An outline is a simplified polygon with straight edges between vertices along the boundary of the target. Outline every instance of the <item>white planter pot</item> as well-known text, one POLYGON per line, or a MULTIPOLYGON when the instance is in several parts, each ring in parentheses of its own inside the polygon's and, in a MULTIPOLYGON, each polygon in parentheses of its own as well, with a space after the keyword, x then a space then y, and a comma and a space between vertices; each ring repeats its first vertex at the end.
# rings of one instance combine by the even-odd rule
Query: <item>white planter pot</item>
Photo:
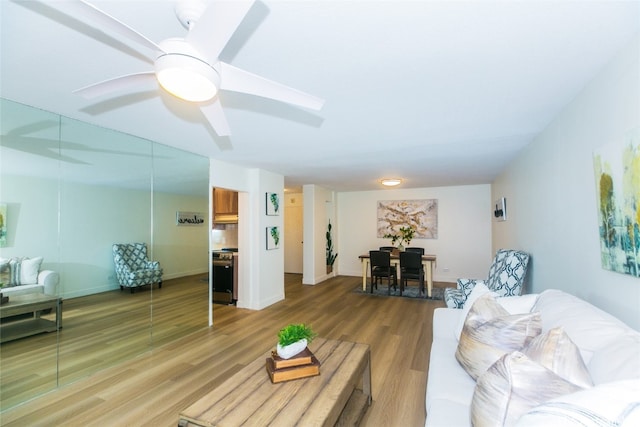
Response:
POLYGON ((278 342, 276 351, 279 356, 283 359, 288 359, 299 353, 304 350, 307 346, 307 339, 303 339, 289 345, 282 347, 278 342))

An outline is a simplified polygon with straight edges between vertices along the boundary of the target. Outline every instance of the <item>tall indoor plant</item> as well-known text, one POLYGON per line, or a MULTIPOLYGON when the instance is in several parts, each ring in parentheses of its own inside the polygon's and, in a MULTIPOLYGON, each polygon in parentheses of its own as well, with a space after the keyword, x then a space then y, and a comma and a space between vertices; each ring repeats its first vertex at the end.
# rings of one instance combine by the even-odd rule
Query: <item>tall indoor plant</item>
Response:
POLYGON ((333 271, 333 265, 338 255, 337 253, 333 253, 334 247, 333 249, 332 234, 331 236, 332 226, 329 221, 326 233, 326 269, 327 275, 333 271))

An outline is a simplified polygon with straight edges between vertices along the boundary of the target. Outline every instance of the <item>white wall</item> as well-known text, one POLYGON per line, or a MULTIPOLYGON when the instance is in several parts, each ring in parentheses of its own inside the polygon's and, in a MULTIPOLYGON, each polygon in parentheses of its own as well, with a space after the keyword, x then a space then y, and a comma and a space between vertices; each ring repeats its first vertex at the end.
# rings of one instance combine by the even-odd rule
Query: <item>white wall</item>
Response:
POLYGON ((361 276, 361 266, 358 256, 378 247, 390 245, 390 240, 377 237, 377 202, 383 200, 438 199, 438 239, 413 239, 410 246, 425 247, 426 253, 437 255, 437 263, 433 280, 453 282, 460 277, 479 278, 486 278, 492 257, 491 246, 491 212, 490 185, 478 185, 370 191, 362 192, 343 192, 337 194, 338 217, 336 222, 339 226, 336 231, 334 244, 339 255, 336 261, 340 275, 361 276))
POLYGON ((284 177, 267 171, 246 168, 210 159, 210 187, 221 187, 239 192, 238 208, 239 212, 238 233, 239 262, 237 307, 259 310, 284 299, 284 251, 282 247, 274 250, 266 251, 266 227, 271 226, 279 226, 281 233, 281 240, 284 232, 284 210, 282 202, 280 216, 266 216, 266 193, 277 192, 283 202, 284 177))
POLYGON ((597 215, 596 188, 593 164, 593 151, 605 145, 622 140, 627 132, 640 126, 640 67, 639 62, 640 42, 637 38, 611 62, 522 153, 492 185, 493 198, 507 197, 508 221, 493 224, 493 248, 510 247, 522 249, 533 255, 529 274, 533 292, 539 292, 551 288, 561 289, 584 299, 619 317, 631 326, 640 329, 640 279, 601 268, 597 215))

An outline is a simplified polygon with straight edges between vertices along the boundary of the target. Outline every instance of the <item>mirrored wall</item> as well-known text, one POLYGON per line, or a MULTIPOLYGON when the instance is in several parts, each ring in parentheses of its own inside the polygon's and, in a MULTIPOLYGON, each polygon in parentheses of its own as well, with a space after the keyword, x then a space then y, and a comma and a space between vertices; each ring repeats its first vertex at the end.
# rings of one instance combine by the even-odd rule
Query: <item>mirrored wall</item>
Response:
MULTIPOLYGON (((6 100, 0 100, 0 205, 6 232, 0 250, 0 259, 43 258, 40 269, 58 272, 60 279, 54 294, 62 299, 62 328, 56 332, 42 333, 0 343, 0 409, 5 410, 33 397, 118 363, 208 325, 208 223, 184 226, 176 223, 177 212, 201 213, 208 219, 209 162, 207 158, 150 141, 95 126, 6 100), (150 259, 159 261, 164 273, 163 288, 156 286, 121 290, 115 274, 112 244, 146 242, 150 259)), ((0 323, 0 339, 5 325, 21 320, 19 316, 8 316, 0 323)), ((39 313, 45 319, 55 320, 55 312, 39 313)))

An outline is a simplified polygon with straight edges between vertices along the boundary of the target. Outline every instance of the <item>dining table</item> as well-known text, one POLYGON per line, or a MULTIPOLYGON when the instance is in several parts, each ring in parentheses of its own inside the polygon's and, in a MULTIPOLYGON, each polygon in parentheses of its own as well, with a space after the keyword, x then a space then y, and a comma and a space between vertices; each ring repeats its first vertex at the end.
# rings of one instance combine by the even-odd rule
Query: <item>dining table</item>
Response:
MULTIPOLYGON (((431 299, 433 284, 433 272, 435 268, 436 256, 429 254, 424 254, 422 257, 422 264, 425 271, 425 278, 427 285, 427 297, 431 299)), ((358 256, 362 266, 362 290, 366 292, 367 284, 367 273, 369 269, 369 253, 358 256)), ((399 253, 392 252, 390 258, 391 264, 397 268, 400 262, 400 258, 399 253)))

